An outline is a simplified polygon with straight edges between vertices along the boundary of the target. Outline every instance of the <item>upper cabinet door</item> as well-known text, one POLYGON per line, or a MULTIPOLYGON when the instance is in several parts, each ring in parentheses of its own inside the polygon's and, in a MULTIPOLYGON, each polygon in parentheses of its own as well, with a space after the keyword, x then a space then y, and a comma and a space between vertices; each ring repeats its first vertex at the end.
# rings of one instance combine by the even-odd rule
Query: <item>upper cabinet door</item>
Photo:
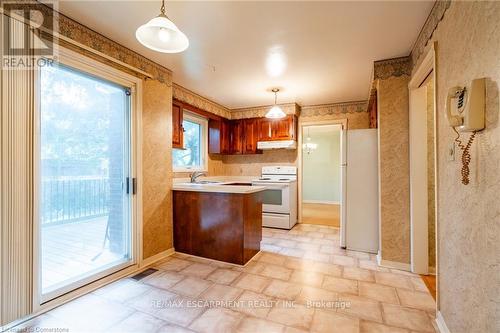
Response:
POLYGON ((242 139, 243 135, 242 130, 243 132, 243 122, 240 120, 235 120, 231 121, 231 154, 242 154, 243 152, 243 143, 242 139))
POLYGON ((295 140, 296 138, 295 131, 296 133, 296 116, 290 115, 285 118, 277 120, 273 123, 273 140, 295 140))
POLYGON ((231 125, 229 121, 227 120, 222 120, 221 123, 221 154, 230 154, 231 152, 231 125))
POLYGON ((272 119, 262 118, 258 119, 259 141, 291 140, 296 140, 297 123, 297 119, 295 115, 290 115, 282 119, 272 119))
POLYGON ((265 118, 261 118, 257 120, 258 124, 258 133, 259 131, 258 137, 258 141, 269 141, 273 140, 273 124, 274 120, 265 118))
POLYGON ((257 119, 244 119, 243 122, 243 154, 251 154, 259 152, 257 149, 257 143, 259 134, 258 121, 257 119))
POLYGON ((183 121, 183 107, 182 103, 174 100, 172 107, 172 148, 183 148, 183 132, 184 130, 182 125, 183 121))

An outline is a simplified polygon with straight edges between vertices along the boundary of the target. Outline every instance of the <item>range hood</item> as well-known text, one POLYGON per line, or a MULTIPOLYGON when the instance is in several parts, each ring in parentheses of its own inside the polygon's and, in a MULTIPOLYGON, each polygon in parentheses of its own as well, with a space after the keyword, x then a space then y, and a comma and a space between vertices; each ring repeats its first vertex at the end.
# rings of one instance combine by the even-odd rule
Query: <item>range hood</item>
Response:
POLYGON ((277 149, 296 149, 297 147, 297 142, 293 140, 280 140, 276 141, 258 141, 257 144, 257 148, 262 150, 277 149))

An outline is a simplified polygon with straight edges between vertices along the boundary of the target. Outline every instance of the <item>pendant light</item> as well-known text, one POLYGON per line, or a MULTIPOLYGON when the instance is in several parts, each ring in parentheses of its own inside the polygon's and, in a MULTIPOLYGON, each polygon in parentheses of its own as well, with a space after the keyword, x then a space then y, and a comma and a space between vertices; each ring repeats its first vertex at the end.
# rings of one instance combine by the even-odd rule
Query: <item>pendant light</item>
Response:
POLYGON ((305 153, 309 154, 317 148, 317 144, 311 142, 310 132, 309 131, 310 129, 308 128, 307 134, 306 143, 303 144, 303 149, 307 152, 305 153))
POLYGON ((148 48, 163 53, 178 53, 187 49, 189 45, 189 41, 185 34, 179 30, 175 24, 165 15, 165 2, 162 0, 162 3, 159 15, 140 27, 136 31, 136 37, 139 42, 148 48))
POLYGON ((278 87, 271 90, 275 95, 275 99, 274 106, 266 113, 265 117, 268 118, 274 119, 278 119, 286 117, 286 115, 284 111, 277 105, 277 94, 279 91, 278 87))

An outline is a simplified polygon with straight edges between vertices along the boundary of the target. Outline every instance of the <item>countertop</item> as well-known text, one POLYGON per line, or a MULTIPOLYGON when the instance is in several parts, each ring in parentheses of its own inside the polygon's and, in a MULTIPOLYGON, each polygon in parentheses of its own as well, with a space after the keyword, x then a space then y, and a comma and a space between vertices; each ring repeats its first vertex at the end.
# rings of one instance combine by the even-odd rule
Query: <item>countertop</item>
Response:
POLYGON ((234 177, 199 177, 196 181, 212 181, 217 183, 202 184, 198 183, 191 184, 189 178, 174 178, 173 187, 173 191, 181 191, 204 192, 225 193, 248 194, 259 192, 265 190, 266 186, 237 185, 226 185, 224 184, 239 183, 249 183, 254 179, 258 178, 258 176, 246 177, 240 177, 236 176, 234 177))

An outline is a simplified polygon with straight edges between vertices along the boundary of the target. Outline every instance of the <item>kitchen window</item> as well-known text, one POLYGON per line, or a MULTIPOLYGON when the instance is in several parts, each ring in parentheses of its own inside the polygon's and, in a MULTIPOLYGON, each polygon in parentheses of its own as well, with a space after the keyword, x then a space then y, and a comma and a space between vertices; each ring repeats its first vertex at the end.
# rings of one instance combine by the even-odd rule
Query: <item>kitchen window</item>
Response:
POLYGON ((183 120, 183 135, 184 149, 173 149, 173 168, 174 172, 207 171, 207 159, 208 125, 208 121, 204 118, 198 116, 184 111, 183 120))

